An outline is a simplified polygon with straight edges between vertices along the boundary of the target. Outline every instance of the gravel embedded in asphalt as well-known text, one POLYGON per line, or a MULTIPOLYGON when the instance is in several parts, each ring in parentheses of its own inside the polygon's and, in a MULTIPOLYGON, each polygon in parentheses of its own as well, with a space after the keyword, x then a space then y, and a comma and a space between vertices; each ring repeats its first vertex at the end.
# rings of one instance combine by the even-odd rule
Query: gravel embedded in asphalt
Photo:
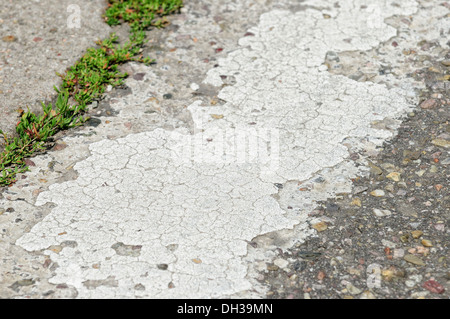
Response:
MULTIPOLYGON (((370 158, 372 163, 370 176, 354 179, 352 192, 321 203, 311 214, 324 220, 328 227, 301 245, 280 252, 279 257, 290 261, 286 269, 275 268, 269 264, 266 271, 261 273, 259 280, 270 287, 267 298, 342 298, 346 299, 361 298, 431 298, 448 299, 450 295, 449 240, 450 197, 449 193, 450 177, 450 156, 448 144, 450 140, 450 97, 447 82, 441 80, 449 72, 449 68, 439 61, 433 61, 433 68, 420 69, 410 75, 425 83, 427 87, 420 92, 422 103, 403 123, 394 139, 384 143, 380 153, 370 158)), ((450 54, 442 57, 448 59, 450 54)))

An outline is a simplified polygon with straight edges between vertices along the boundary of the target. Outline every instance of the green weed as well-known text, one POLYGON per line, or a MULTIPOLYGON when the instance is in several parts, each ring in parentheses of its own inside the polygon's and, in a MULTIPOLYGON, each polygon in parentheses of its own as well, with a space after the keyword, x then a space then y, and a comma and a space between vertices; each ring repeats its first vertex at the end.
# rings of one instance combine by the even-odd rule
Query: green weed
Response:
POLYGON ((75 101, 84 107, 103 94, 107 85, 117 86, 123 83, 123 79, 128 75, 125 73, 121 73, 117 70, 119 65, 129 61, 135 61, 149 64, 155 61, 138 55, 138 54, 144 39, 140 38, 128 41, 125 45, 121 46, 117 43, 118 37, 113 33, 109 39, 97 42, 98 48, 90 48, 84 56, 73 66, 64 75, 60 75, 63 81, 62 88, 68 91, 75 101))
POLYGON ((123 21, 129 23, 132 32, 140 31, 150 27, 163 27, 167 22, 163 17, 177 11, 183 6, 182 0, 128 0, 130 1, 122 0, 108 0, 109 6, 105 14, 105 20, 110 26, 119 24, 123 21))

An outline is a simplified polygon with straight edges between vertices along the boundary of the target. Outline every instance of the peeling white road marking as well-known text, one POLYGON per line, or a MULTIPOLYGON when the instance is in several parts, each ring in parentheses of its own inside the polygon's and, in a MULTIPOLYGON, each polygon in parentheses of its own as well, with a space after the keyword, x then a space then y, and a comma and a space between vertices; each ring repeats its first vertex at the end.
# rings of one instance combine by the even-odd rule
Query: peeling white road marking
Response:
MULTIPOLYGON (((157 298, 195 298, 222 297, 253 288, 247 276, 248 266, 244 260, 247 250, 247 241, 263 233, 290 228, 304 221, 305 215, 296 215, 282 209, 274 196, 279 190, 273 183, 291 185, 288 181, 305 180, 322 170, 326 177, 333 176, 327 169, 339 165, 341 179, 334 184, 344 183, 357 170, 343 160, 349 155, 343 140, 369 138, 380 143, 393 133, 369 127, 372 121, 398 117, 413 105, 405 98, 411 93, 399 88, 391 89, 370 82, 360 83, 341 76, 331 75, 320 67, 328 50, 366 50, 395 35, 395 29, 384 24, 372 30, 366 24, 366 16, 358 10, 364 1, 352 1, 336 9, 330 1, 311 1, 305 4, 327 7, 326 13, 312 9, 296 13, 274 11, 263 15, 258 26, 250 30, 255 36, 241 38, 242 48, 232 53, 208 74, 206 81, 221 86, 220 75, 235 76, 237 84, 222 88, 219 97, 228 103, 221 107, 202 107, 196 102, 189 107, 202 143, 204 155, 209 157, 217 146, 233 143, 233 134, 224 140, 216 139, 217 133, 229 129, 265 128, 279 130, 279 169, 263 171, 259 164, 232 162, 209 163, 175 160, 173 155, 180 137, 188 133, 184 130, 166 131, 162 129, 132 135, 116 140, 103 140, 90 146, 92 156, 74 166, 80 175, 76 180, 50 186, 50 190, 39 195, 36 205, 52 202, 58 206, 30 231, 18 240, 17 244, 30 251, 44 249, 59 266, 50 282, 73 284, 81 298, 119 298, 139 296, 157 298), (68 241, 77 243, 55 252, 47 248, 68 241)), ((416 1, 401 1, 401 7, 379 7, 385 17, 395 14, 413 14, 416 9, 416 1)), ((301 241, 310 231, 297 238, 301 241)))

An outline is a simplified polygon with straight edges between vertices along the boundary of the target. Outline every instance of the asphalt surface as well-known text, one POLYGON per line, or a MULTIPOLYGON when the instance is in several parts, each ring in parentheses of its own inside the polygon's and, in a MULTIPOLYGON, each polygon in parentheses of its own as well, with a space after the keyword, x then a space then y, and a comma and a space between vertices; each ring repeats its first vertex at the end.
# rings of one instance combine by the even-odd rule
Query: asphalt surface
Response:
POLYGON ((0 294, 2 298, 415 298, 448 298, 449 127, 448 64, 449 4, 432 1, 373 2, 360 0, 337 4, 332 1, 240 1, 190 1, 165 30, 150 30, 144 54, 156 58, 157 64, 149 67, 133 63, 123 66, 130 76, 121 88, 110 88, 104 98, 90 106, 91 120, 83 127, 58 134, 50 152, 29 159, 31 170, 0 195, 1 251, 0 294))

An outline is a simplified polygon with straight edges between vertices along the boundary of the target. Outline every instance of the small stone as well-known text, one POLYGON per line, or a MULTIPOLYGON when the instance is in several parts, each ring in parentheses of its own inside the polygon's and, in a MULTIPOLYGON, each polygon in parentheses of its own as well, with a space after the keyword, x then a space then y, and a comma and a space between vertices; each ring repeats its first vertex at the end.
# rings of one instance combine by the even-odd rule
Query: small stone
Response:
POLYGON ((442 139, 434 139, 433 141, 432 139, 432 144, 436 145, 437 146, 446 148, 450 148, 450 141, 449 141, 442 139))
POLYGON ((202 260, 197 258, 191 260, 196 264, 198 264, 202 263, 202 260))
POLYGON ((120 256, 124 256, 139 257, 142 246, 140 245, 127 245, 121 242, 117 242, 110 247, 115 250, 116 254, 120 256))
POLYGON ((267 270, 272 271, 277 271, 279 268, 279 266, 275 265, 268 265, 267 268, 267 270))
POLYGON ((51 246, 47 249, 57 254, 59 254, 63 248, 62 246, 58 245, 53 245, 51 246))
POLYGON ((337 213, 340 209, 340 208, 337 204, 333 203, 328 203, 326 206, 326 211, 332 213, 337 213))
MULTIPOLYGON (((298 256, 302 258, 302 259, 311 260, 315 260, 322 256, 322 253, 320 252, 308 251, 300 251, 299 253, 298 251, 298 256)), ((303 268, 300 271, 304 270, 303 266, 307 267, 306 266, 306 264, 302 263, 300 263, 299 266, 303 268)), ((296 269, 296 264, 294 264, 294 269, 296 269)))
POLYGON ((424 175, 423 174, 427 171, 423 170, 420 170, 414 173, 420 177, 424 175))
POLYGON ((431 71, 431 72, 438 73, 442 73, 439 69, 434 67, 435 66, 432 66, 427 69, 431 71))
POLYGON ((137 81, 142 81, 144 78, 146 74, 147 73, 139 72, 141 73, 137 73, 133 75, 133 79, 137 81))
POLYGON ((368 291, 364 291, 361 296, 360 299, 377 299, 375 295, 372 292, 368 291))
POLYGON ((321 222, 317 223, 311 226, 319 232, 323 231, 327 229, 327 224, 324 222, 321 222))
POLYGON ((26 159, 24 160, 26 165, 29 166, 36 166, 36 165, 33 161, 29 159, 26 159))
POLYGON ((406 254, 404 257, 404 260, 410 263, 420 266, 425 266, 425 263, 418 257, 414 255, 410 254, 406 254))
POLYGON ((303 261, 297 260, 293 265, 294 270, 298 272, 301 272, 305 270, 307 266, 307 262, 303 261))
POLYGON ((139 291, 143 291, 145 290, 145 286, 139 283, 140 284, 136 284, 134 287, 134 289, 139 291))
POLYGON ((16 283, 20 286, 28 286, 33 284, 36 282, 32 279, 22 279, 24 280, 20 280, 16 283))
POLYGON ((420 238, 423 234, 423 232, 419 230, 414 230, 416 231, 412 231, 411 233, 414 239, 420 238))
POLYGON ((421 151, 419 150, 414 151, 408 150, 404 150, 403 153, 403 157, 408 160, 415 160, 419 159, 421 155, 421 151))
POLYGON ((348 268, 347 271, 349 274, 354 275, 360 276, 361 275, 361 271, 358 269, 352 268, 348 268))
POLYGON ((383 278, 383 280, 387 281, 391 281, 394 277, 400 278, 404 278, 406 276, 406 272, 403 269, 394 267, 395 266, 391 266, 389 269, 385 269, 381 271, 381 274, 383 278))
POLYGON ((57 151, 65 149, 67 146, 67 144, 63 143, 57 143, 53 146, 52 151, 57 151))
POLYGON ((212 114, 211 114, 211 117, 215 119, 221 119, 225 116, 224 115, 212 114))
POLYGON ((405 253, 404 250, 405 249, 394 249, 393 256, 393 258, 403 258, 405 253))
POLYGON ((423 109, 431 109, 435 107, 437 103, 435 99, 429 99, 425 101, 420 104, 420 107, 423 109))
POLYGON ((437 184, 434 186, 437 191, 440 191, 443 187, 443 185, 439 184, 437 184))
POLYGON ((393 242, 383 239, 382 238, 381 244, 382 242, 383 246, 393 249, 396 247, 396 244, 393 242))
POLYGON ((381 217, 385 217, 391 215, 391 212, 388 210, 373 209, 373 212, 376 216, 381 217))
POLYGON ((354 286, 350 283, 348 283, 346 287, 348 292, 353 295, 357 295, 361 293, 362 291, 358 288, 354 286))
POLYGON ((361 207, 362 205, 361 200, 358 198, 353 198, 352 203, 351 201, 351 205, 361 207))
POLYGON ((354 188, 352 193, 356 195, 357 194, 361 193, 367 190, 368 188, 365 186, 358 186, 354 188))
POLYGON ((417 246, 416 249, 417 253, 426 256, 429 254, 429 249, 422 246, 417 246))
POLYGON ((65 289, 69 288, 67 284, 59 284, 55 287, 58 289, 65 289))
POLYGON ((326 276, 325 272, 321 271, 320 270, 317 276, 317 279, 321 281, 322 280, 326 277, 326 276))
POLYGON ((414 299, 425 299, 425 297, 430 293, 427 291, 421 291, 419 292, 415 292, 411 294, 411 298, 414 299))
POLYGON ((398 186, 403 188, 406 189, 407 189, 407 184, 404 182, 400 182, 399 181, 398 186))
POLYGON ((443 64, 445 66, 450 66, 450 60, 444 60, 440 62, 442 63, 440 64, 443 64))
POLYGON ((383 172, 384 171, 380 168, 372 164, 370 164, 370 170, 372 174, 377 175, 381 175, 383 172))
POLYGON ((166 264, 159 264, 158 263, 157 268, 161 270, 166 270, 168 269, 168 265, 166 264))
POLYGON ((425 282, 424 281, 423 287, 429 291, 436 294, 442 294, 445 290, 443 286, 436 281, 434 280, 429 280, 425 282))
POLYGON ((376 197, 380 197, 385 196, 385 192, 383 190, 379 189, 375 190, 369 193, 373 196, 376 197))
POLYGON ((2 41, 7 42, 13 42, 17 40, 17 38, 11 35, 6 36, 2 37, 2 41))
POLYGON ((422 239, 421 243, 422 243, 423 246, 427 247, 431 247, 433 246, 431 241, 430 240, 422 239))
POLYGON ((286 260, 279 258, 274 260, 274 264, 280 268, 286 268, 289 264, 290 263, 286 260))
POLYGON ((386 176, 387 178, 392 180, 396 182, 400 181, 400 173, 396 172, 392 172, 390 173, 386 176))

